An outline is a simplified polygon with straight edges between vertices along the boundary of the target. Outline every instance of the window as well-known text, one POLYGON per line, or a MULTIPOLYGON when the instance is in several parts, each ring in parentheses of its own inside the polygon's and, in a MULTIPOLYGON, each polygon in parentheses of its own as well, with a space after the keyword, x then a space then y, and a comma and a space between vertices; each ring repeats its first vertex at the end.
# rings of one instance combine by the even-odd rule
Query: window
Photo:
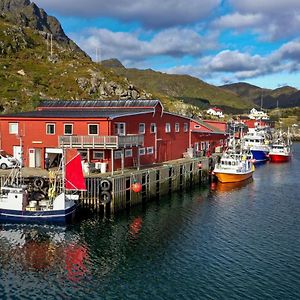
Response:
POLYGON ((73 124, 64 124, 64 135, 72 135, 73 133, 73 124))
POLYGON ((99 125, 97 124, 88 124, 88 135, 98 135, 98 133, 99 125))
POLYGON ((104 155, 104 151, 93 151, 93 159, 95 159, 100 160, 105 158, 104 155))
POLYGON ((170 133, 171 131, 171 127, 170 123, 166 123, 165 127, 165 131, 166 133, 170 133))
POLYGON ((201 150, 205 150, 205 142, 201 142, 201 150))
POLYGON ((180 131, 180 127, 179 123, 175 123, 175 132, 179 132, 180 131))
POLYGON ((125 125, 125 123, 115 123, 114 125, 114 129, 115 135, 125 136, 126 132, 125 125))
POLYGON ((127 158, 128 157, 132 157, 132 149, 125 149, 125 157, 127 158))
POLYGON ((139 123, 139 134, 145 134, 145 123, 139 123))
POLYGON ((115 151, 114 154, 114 158, 117 159, 121 159, 122 153, 122 151, 115 151))
POLYGON ((9 134, 18 134, 18 125, 20 124, 16 123, 9 123, 9 134))
POLYGON ((199 143, 197 143, 199 142, 195 143, 195 150, 198 151, 199 151, 199 143))
POLYGON ((188 132, 188 123, 184 123, 184 132, 188 132))
POLYGON ((151 155, 152 154, 154 153, 154 149, 153 146, 151 147, 147 147, 147 154, 151 155))
POLYGON ((195 129, 200 129, 202 127, 199 125, 195 125, 195 127, 194 125, 195 129))
POLYGON ((46 125, 46 134, 49 135, 54 135, 55 133, 55 124, 49 123, 47 124, 46 125))
POLYGON ((145 155, 145 148, 139 148, 139 154, 140 156, 145 155))
POLYGON ((156 133, 157 130, 156 123, 151 123, 150 128, 150 133, 156 133))

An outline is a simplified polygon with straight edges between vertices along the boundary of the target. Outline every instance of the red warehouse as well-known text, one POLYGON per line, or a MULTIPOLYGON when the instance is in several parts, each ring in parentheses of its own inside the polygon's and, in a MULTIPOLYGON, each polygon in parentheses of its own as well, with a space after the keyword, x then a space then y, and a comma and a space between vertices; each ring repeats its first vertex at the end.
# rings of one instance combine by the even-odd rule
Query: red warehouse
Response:
POLYGON ((223 148, 225 148, 227 141, 226 126, 224 126, 225 122, 221 122, 215 121, 211 122, 211 120, 207 121, 195 120, 191 120, 190 124, 191 136, 191 143, 194 150, 195 155, 199 156, 202 155, 208 155, 214 152, 222 152, 223 148), (215 125, 213 126, 209 124, 215 125))
POLYGON ((1 115, 0 120, 0 148, 15 156, 23 159, 23 165, 29 167, 45 167, 45 161, 51 166, 56 165, 62 152, 61 146, 76 148, 81 152, 83 159, 90 163, 95 163, 96 168, 107 166, 106 170, 115 170, 125 167, 144 165, 181 158, 190 146, 191 140, 190 119, 185 117, 166 112, 159 100, 139 100, 95 101, 91 100, 81 101, 52 101, 42 101, 36 111, 1 115))

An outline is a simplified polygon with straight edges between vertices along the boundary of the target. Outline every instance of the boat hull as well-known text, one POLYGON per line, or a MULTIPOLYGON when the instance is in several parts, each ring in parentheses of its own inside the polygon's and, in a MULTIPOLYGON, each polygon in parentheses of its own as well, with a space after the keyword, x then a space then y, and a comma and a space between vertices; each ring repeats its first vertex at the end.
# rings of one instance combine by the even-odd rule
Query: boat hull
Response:
POLYGON ((218 180, 222 183, 229 183, 240 182, 248 179, 252 177, 253 171, 250 172, 241 174, 224 173, 220 172, 214 172, 214 173, 218 180))
POLYGON ((253 159, 257 162, 265 161, 268 160, 268 152, 261 150, 251 150, 252 156, 253 154, 253 159))
POLYGON ((271 154, 270 152, 269 157, 271 162, 277 162, 279 163, 284 162, 288 162, 290 160, 291 156, 287 154, 271 154))
POLYGON ((65 210, 41 211, 23 211, 4 209, 0 209, 0 222, 25 223, 55 223, 66 224, 72 221, 75 215, 76 211, 76 205, 74 205, 65 210))

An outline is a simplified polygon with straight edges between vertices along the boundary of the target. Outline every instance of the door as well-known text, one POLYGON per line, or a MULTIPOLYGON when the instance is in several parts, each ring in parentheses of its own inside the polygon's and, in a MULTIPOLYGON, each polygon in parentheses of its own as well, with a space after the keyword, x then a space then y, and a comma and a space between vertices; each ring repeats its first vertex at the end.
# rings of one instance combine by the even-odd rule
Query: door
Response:
POLYGON ((37 148, 33 148, 29 149, 29 167, 34 168, 40 168, 41 166, 41 149, 37 148))
POLYGON ((22 166, 22 150, 21 146, 13 146, 13 154, 14 158, 16 158, 21 164, 22 166))
POLYGON ((29 166, 30 168, 34 168, 35 166, 35 149, 31 148, 30 150, 29 148, 29 166))

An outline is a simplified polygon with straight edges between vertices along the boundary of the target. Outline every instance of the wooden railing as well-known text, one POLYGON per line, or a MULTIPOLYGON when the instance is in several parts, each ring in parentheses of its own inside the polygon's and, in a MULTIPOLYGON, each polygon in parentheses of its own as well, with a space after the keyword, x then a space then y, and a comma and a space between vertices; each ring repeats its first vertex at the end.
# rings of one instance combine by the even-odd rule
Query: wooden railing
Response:
POLYGON ((59 145, 64 147, 77 148, 85 148, 116 149, 135 146, 143 146, 144 142, 144 135, 127 135, 125 136, 59 136, 59 145))

